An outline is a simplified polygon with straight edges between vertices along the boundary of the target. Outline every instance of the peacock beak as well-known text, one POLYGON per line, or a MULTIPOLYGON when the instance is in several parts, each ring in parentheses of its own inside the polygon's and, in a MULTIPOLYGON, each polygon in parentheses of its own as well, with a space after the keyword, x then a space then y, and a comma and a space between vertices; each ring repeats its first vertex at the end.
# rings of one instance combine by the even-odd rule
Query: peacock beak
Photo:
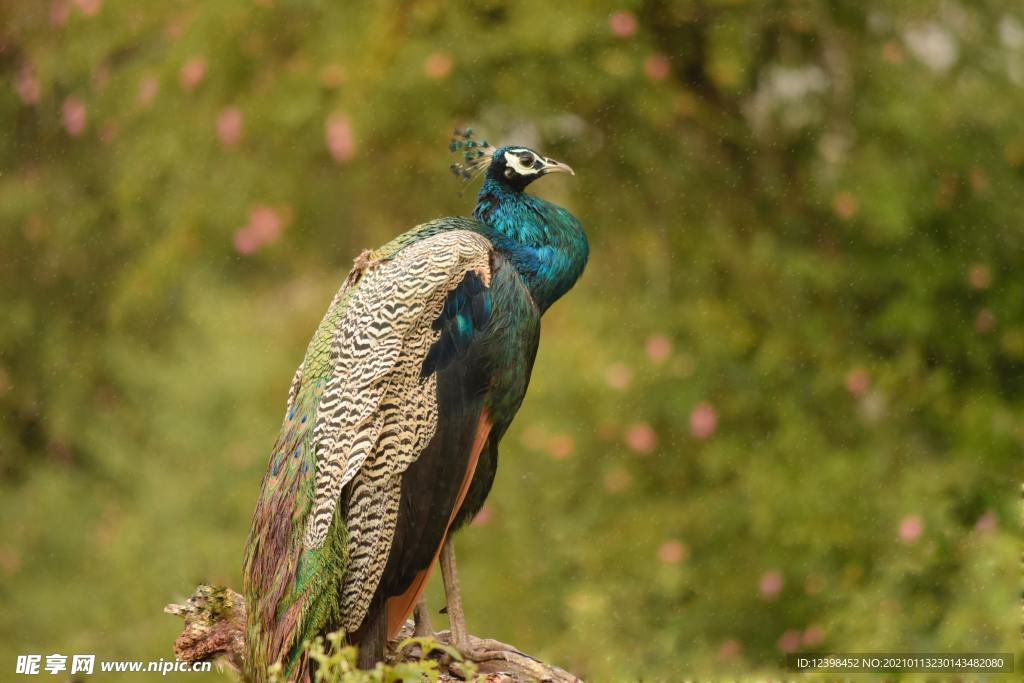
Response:
POLYGON ((565 173, 575 176, 574 170, 568 165, 549 158, 544 158, 545 165, 542 172, 545 174, 558 172, 565 173))

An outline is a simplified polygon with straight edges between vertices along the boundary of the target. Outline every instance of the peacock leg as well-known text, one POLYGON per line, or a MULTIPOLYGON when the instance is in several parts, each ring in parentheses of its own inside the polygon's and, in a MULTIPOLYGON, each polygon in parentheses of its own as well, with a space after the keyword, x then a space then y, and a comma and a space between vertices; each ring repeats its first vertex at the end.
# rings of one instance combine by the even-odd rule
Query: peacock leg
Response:
POLYGON ((414 610, 414 637, 429 637, 434 635, 425 596, 421 596, 414 610))
MULTIPOLYGON (((580 679, 554 667, 548 666, 510 645, 490 639, 479 638, 469 635, 466 626, 455 561, 453 543, 449 537, 443 545, 440 556, 441 569, 447 601, 446 611, 450 622, 449 643, 459 651, 465 659, 477 663, 479 673, 514 671, 522 676, 519 680, 542 680, 554 683, 579 683, 580 679)), ((461 665, 452 664, 452 669, 460 677, 461 665)))
POLYGON ((462 653, 467 653, 469 649, 469 642, 455 561, 453 540, 449 537, 445 540, 440 557, 440 561, 447 606, 446 610, 450 625, 450 632, 451 644, 462 653))

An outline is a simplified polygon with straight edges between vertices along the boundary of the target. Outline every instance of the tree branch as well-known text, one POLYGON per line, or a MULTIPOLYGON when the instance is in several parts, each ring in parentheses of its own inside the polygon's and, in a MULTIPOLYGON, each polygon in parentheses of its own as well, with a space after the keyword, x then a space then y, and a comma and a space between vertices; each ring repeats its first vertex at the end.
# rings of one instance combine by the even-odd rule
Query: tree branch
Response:
MULTIPOLYGON (((229 667, 242 677, 245 647, 246 615, 244 600, 241 595, 229 588, 199 585, 184 604, 169 604, 164 608, 164 612, 182 617, 186 622, 174 645, 175 655, 184 662, 216 661, 229 667)), ((557 683, 575 683, 582 679, 559 668, 545 663, 511 646, 492 639, 484 639, 469 635, 470 659, 476 666, 478 673, 486 675, 488 681, 511 683, 534 681, 557 683)), ((450 662, 444 667, 439 682, 464 680, 457 662, 450 662)), ((398 635, 399 642, 413 635, 413 622, 409 620, 398 635)), ((447 630, 434 635, 437 641, 450 645, 451 636, 447 630)), ((415 661, 419 655, 413 651, 402 655, 401 661, 415 661)))

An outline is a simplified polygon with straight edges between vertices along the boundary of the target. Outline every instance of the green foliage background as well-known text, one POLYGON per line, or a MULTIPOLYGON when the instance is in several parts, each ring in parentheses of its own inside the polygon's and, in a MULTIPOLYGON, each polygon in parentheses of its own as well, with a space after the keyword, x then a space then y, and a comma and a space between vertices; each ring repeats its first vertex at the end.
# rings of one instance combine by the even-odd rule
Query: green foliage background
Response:
POLYGON ((579 215, 592 241, 592 262, 578 287, 549 313, 530 394, 504 445, 498 481, 484 516, 458 539, 470 627, 597 680, 777 673, 782 649, 1020 651, 1019 530, 1016 507, 1024 441, 1024 213, 1024 13, 1015 1, 877 2, 810 1, 416 2, 42 0, 0 3, 0 520, 0 670, 7 679, 17 653, 96 653, 101 660, 167 658, 179 624, 159 609, 203 581, 236 585, 249 517, 295 365, 354 255, 427 218, 470 212, 473 199, 446 172, 450 128, 470 122, 490 139, 531 145, 576 167, 576 179, 545 179, 533 189, 579 215), (266 243, 245 245, 246 223, 262 224, 266 243))

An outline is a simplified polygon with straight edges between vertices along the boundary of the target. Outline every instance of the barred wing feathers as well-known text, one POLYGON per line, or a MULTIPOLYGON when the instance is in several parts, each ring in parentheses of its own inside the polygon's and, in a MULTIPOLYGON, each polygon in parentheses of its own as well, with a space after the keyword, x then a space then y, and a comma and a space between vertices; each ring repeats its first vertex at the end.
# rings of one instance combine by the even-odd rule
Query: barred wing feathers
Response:
MULTIPOLYGON (((350 298, 330 348, 331 373, 317 410, 312 434, 316 464, 313 505, 306 521, 303 545, 308 552, 323 547, 338 505, 343 503, 349 555, 341 597, 341 622, 346 631, 355 631, 362 622, 385 567, 396 524, 401 493, 401 475, 418 456, 433 436, 438 420, 436 373, 422 373, 431 349, 460 344, 459 337, 437 324, 451 296, 465 281, 471 290, 490 285, 491 243, 475 232, 455 230, 431 236, 403 248, 391 259, 370 265, 350 298)), ((471 318, 473 323, 487 322, 483 315, 471 318)))

